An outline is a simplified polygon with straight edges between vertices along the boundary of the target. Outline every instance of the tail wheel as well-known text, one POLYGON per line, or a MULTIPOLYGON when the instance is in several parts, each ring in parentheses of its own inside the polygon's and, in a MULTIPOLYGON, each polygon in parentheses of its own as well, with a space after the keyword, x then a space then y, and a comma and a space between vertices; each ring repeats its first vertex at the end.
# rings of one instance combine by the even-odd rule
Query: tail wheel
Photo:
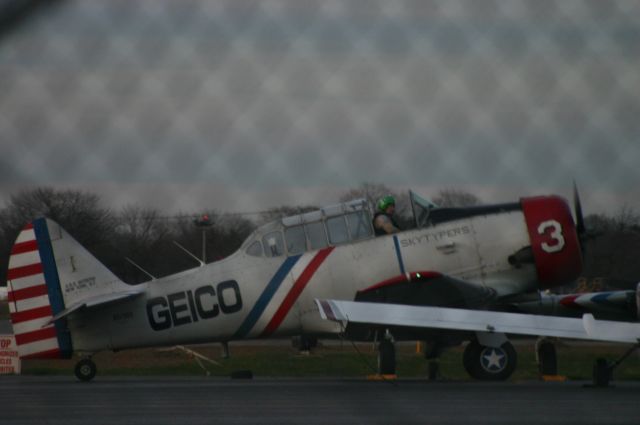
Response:
POLYGON ((78 380, 86 382, 92 380, 95 376, 97 372, 97 368, 95 364, 92 360, 88 358, 84 358, 76 363, 74 370, 75 375, 78 379, 78 380))
POLYGON ((515 370, 517 363, 517 353, 510 342, 506 342, 499 347, 492 347, 484 346, 474 340, 469 343, 465 349, 463 357, 463 362, 465 369, 469 375, 475 379, 489 381, 499 381, 508 379, 515 370))

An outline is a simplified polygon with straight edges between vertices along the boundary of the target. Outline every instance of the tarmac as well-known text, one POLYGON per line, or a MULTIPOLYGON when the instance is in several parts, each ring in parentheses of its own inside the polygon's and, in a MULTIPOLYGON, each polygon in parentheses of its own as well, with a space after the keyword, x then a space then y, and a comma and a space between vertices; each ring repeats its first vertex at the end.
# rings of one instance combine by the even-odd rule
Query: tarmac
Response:
MULTIPOLYGON (((640 382, 613 382, 609 388, 594 388, 587 381, 547 382, 534 381, 518 382, 454 382, 411 379, 369 381, 365 379, 237 379, 214 377, 124 377, 99 376, 90 383, 77 382, 73 376, 0 376, 0 423, 4 425, 67 425, 92 423, 97 425, 176 424, 403 424, 609 424, 639 424, 638 406, 640 395, 640 382)), ((0 334, 5 326, 10 330, 8 322, 0 319, 0 334)))
POLYGON ((608 388, 590 388, 587 382, 508 382, 504 383, 468 382, 432 382, 420 380, 372 381, 361 379, 258 379, 147 377, 142 378, 100 377, 89 383, 76 382, 73 377, 25 376, 0 376, 2 395, 0 416, 2 425, 43 424, 119 424, 354 424, 638 424, 639 382, 622 382, 608 388))

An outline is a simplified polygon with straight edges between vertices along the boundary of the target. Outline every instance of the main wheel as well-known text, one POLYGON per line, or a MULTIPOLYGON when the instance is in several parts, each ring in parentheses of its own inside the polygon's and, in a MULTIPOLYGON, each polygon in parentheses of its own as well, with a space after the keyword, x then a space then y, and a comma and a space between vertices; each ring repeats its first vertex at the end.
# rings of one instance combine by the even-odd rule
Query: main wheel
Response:
POLYGON ((86 382, 92 380, 95 376, 97 372, 97 368, 95 364, 92 360, 88 358, 84 358, 76 363, 74 370, 75 375, 78 380, 86 382))
POLYGON ((317 347, 318 343, 317 337, 306 335, 301 335, 300 337, 299 350, 302 351, 311 351, 311 349, 317 347))
POLYGON ((556 350, 554 344, 547 341, 543 341, 537 348, 537 352, 539 360, 539 371, 541 375, 556 375, 558 374, 556 350))
POLYGON ((489 381, 499 381, 508 379, 514 371, 517 365, 517 353, 510 342, 506 342, 500 347, 489 347, 479 344, 477 340, 472 340, 465 349, 463 357, 463 362, 465 369, 469 375, 475 379, 489 381))

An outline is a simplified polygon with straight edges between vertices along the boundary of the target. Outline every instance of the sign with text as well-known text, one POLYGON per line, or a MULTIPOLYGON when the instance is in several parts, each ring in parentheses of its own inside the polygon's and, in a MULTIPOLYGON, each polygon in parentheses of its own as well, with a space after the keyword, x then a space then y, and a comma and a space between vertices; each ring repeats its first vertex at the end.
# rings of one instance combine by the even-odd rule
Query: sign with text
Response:
POLYGON ((0 374, 20 374, 21 364, 14 335, 0 335, 0 374))

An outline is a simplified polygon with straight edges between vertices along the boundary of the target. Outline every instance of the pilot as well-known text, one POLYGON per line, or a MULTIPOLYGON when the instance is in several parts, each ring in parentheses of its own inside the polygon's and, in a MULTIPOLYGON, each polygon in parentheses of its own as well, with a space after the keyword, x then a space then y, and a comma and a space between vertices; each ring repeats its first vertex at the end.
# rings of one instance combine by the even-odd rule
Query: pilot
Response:
POLYGON ((386 195, 379 200, 377 204, 377 211, 374 216, 373 223, 376 236, 395 233, 399 231, 399 227, 394 218, 393 217, 395 210, 395 201, 394 197, 390 195, 386 195))

